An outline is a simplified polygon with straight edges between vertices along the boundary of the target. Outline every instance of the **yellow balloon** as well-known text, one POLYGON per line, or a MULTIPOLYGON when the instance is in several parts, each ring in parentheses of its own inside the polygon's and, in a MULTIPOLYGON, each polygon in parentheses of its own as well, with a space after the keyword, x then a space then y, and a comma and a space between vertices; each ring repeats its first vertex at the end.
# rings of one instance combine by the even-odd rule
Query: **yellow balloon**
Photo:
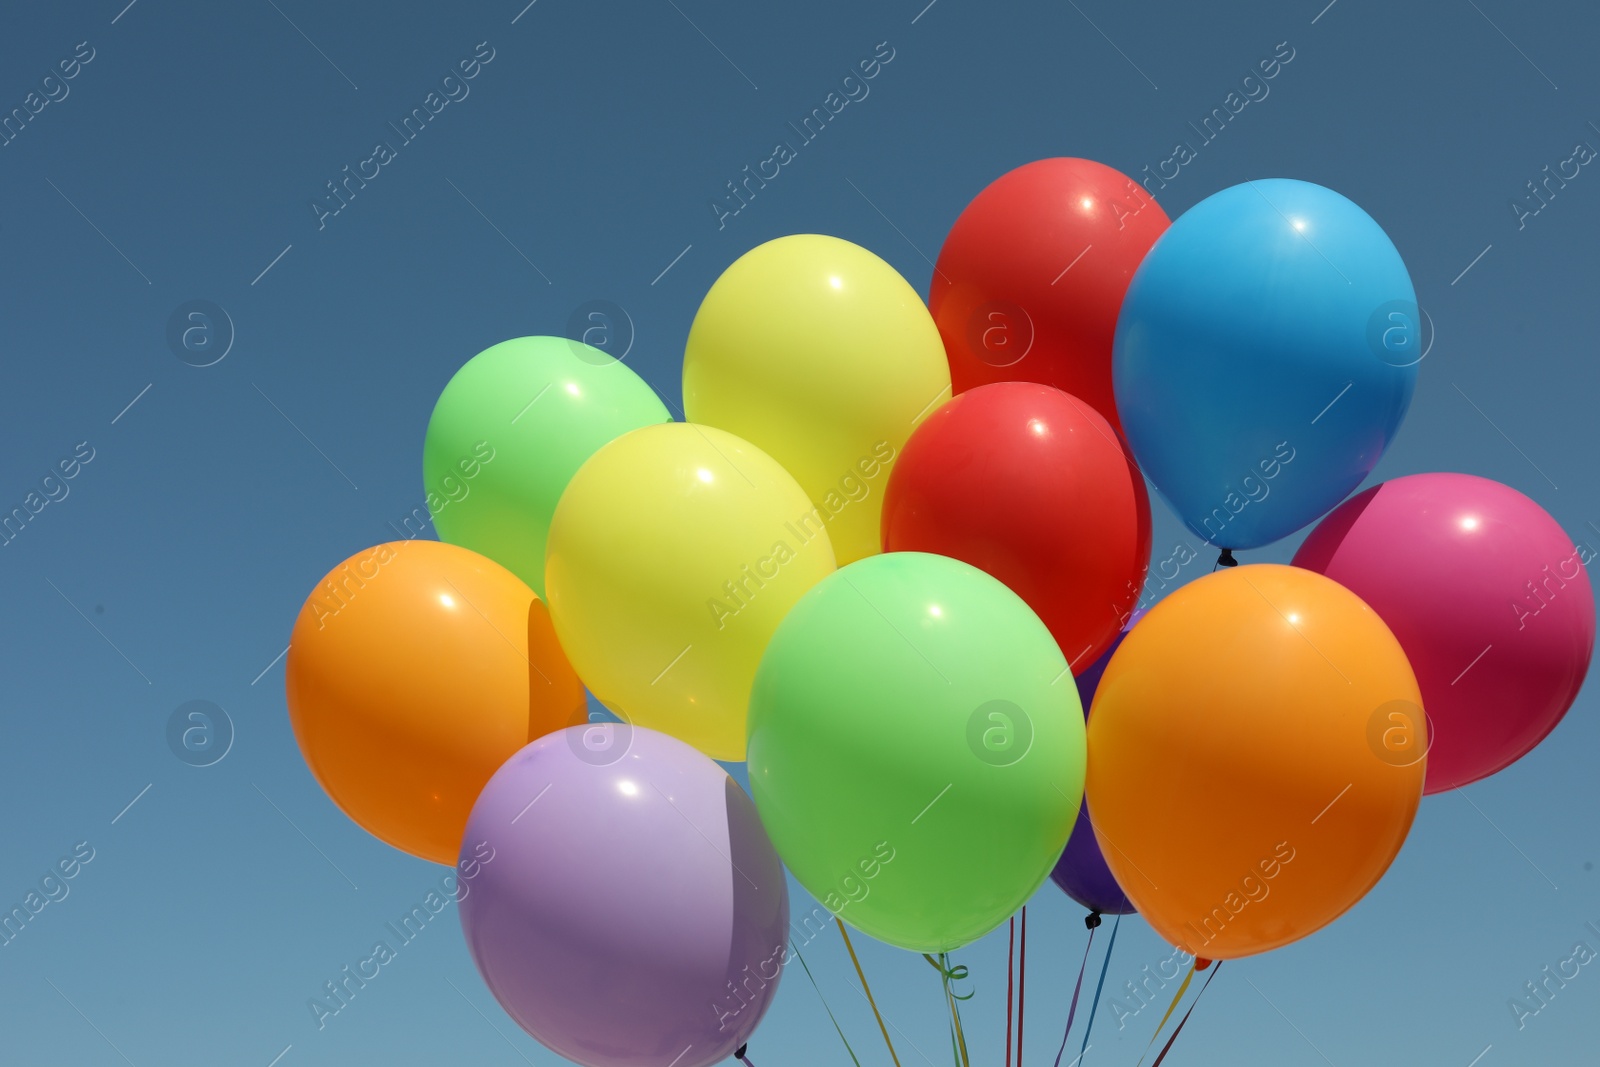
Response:
POLYGON ((547 545, 545 578, 549 607, 559 641, 582 680, 600 699, 630 723, 666 732, 721 760, 745 759, 747 705, 756 668, 771 635, 793 604, 815 583, 836 569, 828 530, 793 477, 769 455, 729 432, 688 423, 665 423, 634 430, 601 447, 574 475, 555 509, 547 545))
POLYGON ((915 426, 952 393, 949 370, 940 335, 922 299, 892 267, 868 250, 835 237, 796 234, 768 242, 746 253, 724 272, 701 303, 688 338, 682 379, 686 418, 733 432, 762 448, 794 475, 826 522, 840 566, 880 551, 880 511, 892 464, 915 426))

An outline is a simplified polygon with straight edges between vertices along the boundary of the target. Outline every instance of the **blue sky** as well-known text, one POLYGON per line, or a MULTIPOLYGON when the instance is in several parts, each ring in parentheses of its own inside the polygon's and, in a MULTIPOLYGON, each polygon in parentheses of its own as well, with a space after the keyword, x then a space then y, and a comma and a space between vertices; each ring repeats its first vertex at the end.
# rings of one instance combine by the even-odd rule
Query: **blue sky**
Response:
MULTIPOLYGON (((1221 11, 1170 2, 983 5, 961 0, 761 6, 702 0, 314 6, 297 0, 215 5, 115 0, 15 12, 0 47, 0 114, 24 109, 0 140, 0 307, 0 508, 54 496, 0 552, 5 681, 0 712, 0 901, 19 901, 82 842, 92 854, 0 956, 0 1045, 8 1062, 98 1064, 558 1063, 510 1022, 479 983, 454 921, 439 921, 320 1032, 305 1002, 434 886, 443 872, 387 848, 344 820, 309 777, 288 728, 279 658, 304 593, 334 562, 382 540, 421 503, 421 443, 431 405, 456 366, 500 339, 562 331, 591 300, 623 308, 635 334, 629 363, 676 406, 683 344, 699 299, 726 264, 757 243, 792 232, 827 232, 872 248, 925 293, 939 244, 966 200, 1003 171, 1044 155, 1087 155, 1135 175, 1163 166, 1200 120, 1286 42, 1294 59, 1155 195, 1170 215, 1243 179, 1286 176, 1327 184, 1365 207, 1397 243, 1436 332, 1407 421, 1373 479, 1426 470, 1463 470, 1504 481, 1540 501, 1575 538, 1600 548, 1600 475, 1593 464, 1600 175, 1589 166, 1538 202, 1526 186, 1600 140, 1595 14, 1575 2, 1236 3, 1221 11), (719 198, 855 69, 889 52, 874 79, 736 215, 719 198), (210 767, 186 766, 167 748, 168 719, 193 699, 226 709, 233 745, 210 767), (207 301, 221 359, 173 352, 193 301, 207 301), (335 215, 327 183, 368 174, 335 215), (432 115, 409 142, 394 128, 420 106, 432 115), (71 480, 44 480, 78 457, 71 480)), ((1591 686, 1552 737, 1518 765, 1461 793, 1428 798, 1391 873, 1353 912, 1307 941, 1222 971, 1169 1061, 1191 1064, 1544 1063, 1593 1056, 1600 974, 1588 966, 1519 1030, 1506 1002, 1600 927, 1598 701, 1591 686)), ((1080 910, 1047 882, 1030 908, 1027 1061, 1053 1057, 1084 938, 1080 910)), ((914 955, 863 943, 863 960, 907 1065, 948 1056, 937 977, 914 955)), ((794 973, 750 1049, 761 1066, 843 1062, 843 1051, 804 973, 794 973)), ((1005 932, 956 954, 973 972, 965 1017, 984 1064, 1001 1059, 1005 932)), ((837 939, 804 950, 824 993, 866 1064, 889 1062, 837 939)), ((1121 1029, 1103 1013, 1086 1063, 1133 1062, 1160 1012, 1147 1009, 1121 1029)), ((1107 993, 1171 953, 1140 921, 1122 926, 1107 993)), ((1156 503, 1156 558, 1190 535, 1156 503)), ((1298 537, 1242 557, 1287 562, 1298 537)))

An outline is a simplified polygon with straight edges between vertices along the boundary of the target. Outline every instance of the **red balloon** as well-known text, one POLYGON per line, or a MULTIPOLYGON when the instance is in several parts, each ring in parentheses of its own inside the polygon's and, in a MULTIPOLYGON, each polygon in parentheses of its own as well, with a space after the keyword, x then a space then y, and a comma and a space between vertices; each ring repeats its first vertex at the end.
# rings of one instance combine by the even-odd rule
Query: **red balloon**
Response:
POLYGON ((1017 593, 1047 625, 1075 674, 1090 667, 1111 644, 1136 605, 1148 565, 1151 540, 1150 506, 1142 477, 1131 463, 1108 422, 1085 403, 1057 389, 1033 383, 1015 382, 982 386, 954 398, 934 411, 912 434, 896 462, 885 492, 881 531, 884 551, 926 551, 959 559, 989 573, 1017 593))
POLYGON ((1122 433, 1112 390, 1112 347, 1116 324, 1127 286, 1147 251, 1170 224, 1168 217, 1146 190, 1117 170, 1083 158, 1051 158, 1030 163, 1005 174, 984 189, 958 217, 940 252, 928 300, 948 353, 954 393, 997 381, 1029 381, 1052 385, 1087 402, 1122 433))

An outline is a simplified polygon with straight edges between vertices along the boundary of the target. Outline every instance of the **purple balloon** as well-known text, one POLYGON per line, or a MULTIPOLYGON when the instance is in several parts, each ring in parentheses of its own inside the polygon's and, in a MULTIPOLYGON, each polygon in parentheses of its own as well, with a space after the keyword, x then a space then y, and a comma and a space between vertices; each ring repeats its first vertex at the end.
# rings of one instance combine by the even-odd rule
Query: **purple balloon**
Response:
MULTIPOLYGON (((1076 823, 1060 858, 1051 873, 1052 880, 1073 899, 1092 911, 1116 915, 1133 913, 1135 908, 1122 891, 1105 860, 1096 838, 1085 798, 1079 812, 1076 823)), ((1128 633, 1146 613, 1142 609, 1134 614, 1116 637, 1108 650, 1076 679, 1084 714, 1087 721, 1095 693, 1108 663, 1128 633)))
POLYGON ((590 1067, 703 1067, 727 1059, 752 1034, 775 994, 787 948, 788 904, 785 873, 748 796, 716 763, 685 743, 649 729, 609 723, 574 726, 537 739, 510 758, 491 779, 476 802, 463 838, 461 857, 478 868, 459 910, 467 944, 482 977, 501 1005, 527 1032, 556 1053, 590 1067))

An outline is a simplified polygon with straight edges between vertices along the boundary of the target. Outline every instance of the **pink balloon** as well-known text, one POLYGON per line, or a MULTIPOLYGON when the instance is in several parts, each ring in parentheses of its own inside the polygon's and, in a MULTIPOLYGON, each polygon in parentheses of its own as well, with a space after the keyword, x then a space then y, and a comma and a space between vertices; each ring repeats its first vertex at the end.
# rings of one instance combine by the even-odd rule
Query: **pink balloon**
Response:
POLYGON ((1433 473, 1401 477, 1363 492, 1330 513, 1303 543, 1292 563, 1328 576, 1357 594, 1384 620, 1409 656, 1433 732, 1424 793, 1447 791, 1493 774, 1527 753, 1554 728, 1577 697, 1591 659, 1596 629, 1594 600, 1585 566, 1593 551, 1578 547, 1553 518, 1528 497, 1495 481, 1465 474, 1433 473))

